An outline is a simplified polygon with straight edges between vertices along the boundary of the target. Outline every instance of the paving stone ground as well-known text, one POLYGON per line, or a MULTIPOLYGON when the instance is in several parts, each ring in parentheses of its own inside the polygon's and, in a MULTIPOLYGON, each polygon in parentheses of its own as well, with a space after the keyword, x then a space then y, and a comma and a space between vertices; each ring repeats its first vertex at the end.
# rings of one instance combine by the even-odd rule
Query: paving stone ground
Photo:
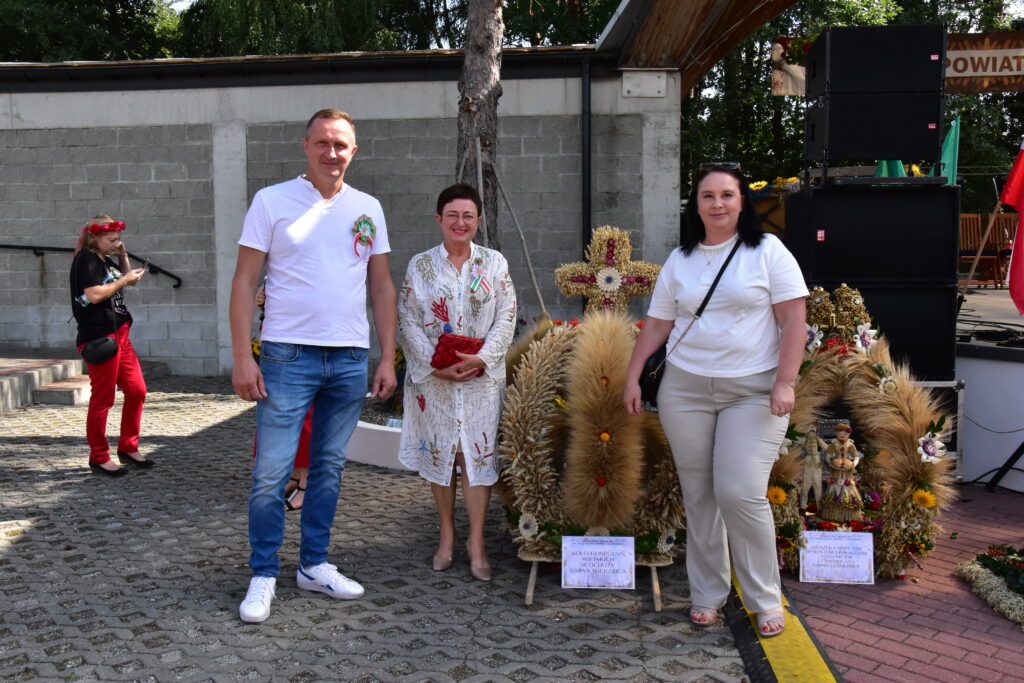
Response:
MULTIPOLYGON (((646 573, 639 573, 636 591, 562 591, 556 573, 541 574, 533 607, 522 602, 530 567, 516 558, 496 504, 491 511, 487 538, 496 580, 486 585, 471 579, 464 553, 445 574, 430 571, 435 539, 434 511, 427 485, 416 476, 352 463, 345 471, 330 560, 367 587, 365 598, 347 603, 297 589, 294 582, 299 518, 289 514, 277 596, 270 619, 256 626, 239 621, 236 610, 248 584, 246 514, 253 422, 253 408, 233 396, 225 378, 172 377, 151 381, 144 417, 142 451, 159 464, 154 469, 113 480, 89 474, 84 436, 86 407, 34 405, 0 417, 0 680, 107 681, 135 680, 230 681, 552 681, 557 680, 734 681, 746 675, 731 635, 724 627, 700 631, 688 626, 685 571, 680 565, 661 571, 665 610, 654 612, 646 573)), ((112 411, 110 433, 115 433, 119 407, 112 411)), ((460 504, 460 526, 467 528, 460 504)))

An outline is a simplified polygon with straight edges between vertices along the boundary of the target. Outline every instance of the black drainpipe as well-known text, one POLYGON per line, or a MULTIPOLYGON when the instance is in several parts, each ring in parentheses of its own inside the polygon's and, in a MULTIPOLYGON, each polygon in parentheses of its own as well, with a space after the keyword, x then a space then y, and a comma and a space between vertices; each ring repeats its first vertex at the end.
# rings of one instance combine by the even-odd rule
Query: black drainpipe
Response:
POLYGON ((581 67, 582 114, 581 119, 581 192, 582 240, 583 260, 586 261, 586 252, 592 238, 592 187, 591 132, 591 86, 590 63, 589 58, 584 58, 581 67))

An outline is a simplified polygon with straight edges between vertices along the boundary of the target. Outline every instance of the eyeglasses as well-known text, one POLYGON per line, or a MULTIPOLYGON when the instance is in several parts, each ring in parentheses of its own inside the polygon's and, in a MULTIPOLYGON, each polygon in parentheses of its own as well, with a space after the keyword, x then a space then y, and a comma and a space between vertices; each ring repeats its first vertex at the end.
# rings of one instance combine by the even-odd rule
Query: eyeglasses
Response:
POLYGON ((741 166, 740 162, 734 161, 713 161, 711 162, 704 162, 700 164, 699 169, 700 172, 709 171, 741 171, 741 166))
POLYGON ((473 213, 465 213, 461 214, 453 212, 447 212, 442 215, 442 219, 447 222, 456 222, 461 218, 465 223, 469 223, 478 219, 477 215, 473 213))

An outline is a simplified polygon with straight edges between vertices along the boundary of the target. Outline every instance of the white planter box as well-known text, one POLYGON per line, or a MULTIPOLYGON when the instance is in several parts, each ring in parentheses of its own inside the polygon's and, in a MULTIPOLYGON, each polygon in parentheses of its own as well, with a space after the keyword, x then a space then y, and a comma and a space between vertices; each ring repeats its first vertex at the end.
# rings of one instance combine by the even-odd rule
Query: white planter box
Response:
POLYGON ((401 429, 359 421, 355 430, 349 442, 347 452, 347 460, 394 469, 408 470, 398 459, 398 451, 400 439, 401 429))

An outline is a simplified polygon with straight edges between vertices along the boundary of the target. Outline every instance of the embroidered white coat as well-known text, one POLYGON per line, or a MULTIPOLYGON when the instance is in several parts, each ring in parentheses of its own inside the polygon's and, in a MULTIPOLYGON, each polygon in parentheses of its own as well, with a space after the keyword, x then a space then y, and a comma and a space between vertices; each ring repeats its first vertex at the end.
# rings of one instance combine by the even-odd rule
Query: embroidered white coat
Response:
POLYGON ((443 244, 411 258, 398 304, 400 337, 407 365, 404 389, 404 412, 399 456, 402 463, 432 483, 450 486, 457 450, 463 449, 469 485, 492 485, 499 476, 494 449, 505 385, 505 356, 514 334, 516 319, 516 299, 506 260, 500 253, 472 243, 470 256, 459 273, 450 262, 443 244), (454 382, 433 377, 430 363, 439 335, 443 332, 486 339, 478 354, 487 366, 484 375, 464 382, 454 382))

